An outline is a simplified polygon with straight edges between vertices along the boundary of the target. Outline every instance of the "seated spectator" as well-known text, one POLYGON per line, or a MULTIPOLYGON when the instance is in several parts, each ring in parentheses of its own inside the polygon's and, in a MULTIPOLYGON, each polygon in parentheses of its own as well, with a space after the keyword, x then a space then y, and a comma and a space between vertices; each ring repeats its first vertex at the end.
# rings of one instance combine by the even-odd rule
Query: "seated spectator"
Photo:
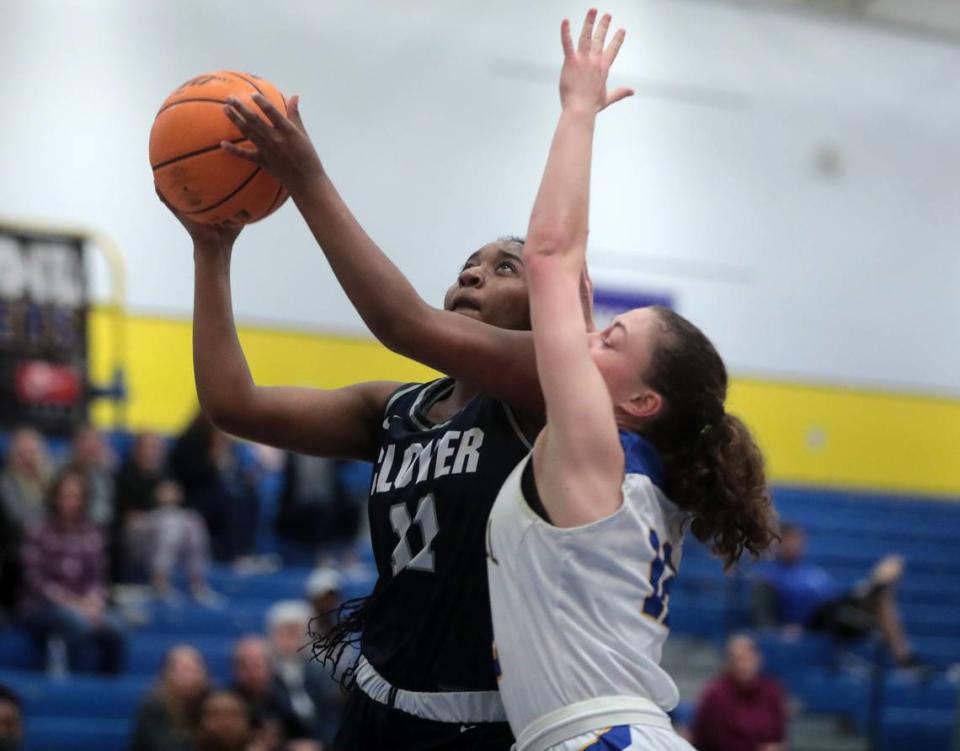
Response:
POLYGON ((268 610, 267 623, 275 676, 280 692, 284 695, 305 729, 309 729, 313 737, 331 745, 344 707, 344 696, 337 681, 323 665, 313 660, 309 642, 313 632, 307 635, 314 610, 307 601, 290 600, 277 603, 268 610))
POLYGON ((199 411, 186 430, 177 439, 170 453, 171 470, 183 489, 186 507, 197 510, 206 523, 213 546, 214 558, 223 561, 233 561, 253 553, 259 510, 259 502, 255 476, 243 466, 236 455, 230 438, 212 423, 199 411))
MULTIPOLYGON (((341 716, 345 708, 346 696, 340 687, 341 675, 355 664, 359 652, 355 646, 345 644, 336 666, 325 664, 314 658, 312 649, 302 650, 307 653, 311 678, 311 690, 319 717, 319 738, 326 744, 331 744, 339 726, 341 716)), ((311 605, 311 617, 308 627, 308 639, 313 642, 327 635, 338 619, 338 609, 341 603, 341 576, 337 570, 328 566, 321 566, 314 570, 306 580, 305 593, 311 605)))
POLYGON ((195 751, 274 751, 277 747, 275 743, 257 738, 249 708, 241 697, 232 691, 214 691, 203 700, 200 706, 200 724, 195 751))
POLYGON ((5 466, 0 476, 0 499, 4 504, 8 520, 19 531, 23 531, 32 524, 41 520, 45 516, 44 499, 52 474, 52 466, 46 449, 46 445, 40 433, 31 428, 21 428, 11 435, 5 466))
POLYGON ((725 672, 706 687, 697 706, 693 725, 691 742, 700 751, 786 751, 787 708, 784 693, 776 681, 761 675, 762 662, 760 653, 753 639, 744 635, 735 635, 727 641, 725 672))
POLYGON ((109 673, 119 673, 124 663, 125 640, 120 622, 107 608, 106 559, 102 532, 87 520, 87 482, 85 474, 68 466, 57 475, 48 493, 48 514, 45 520, 30 530, 23 547, 24 573, 24 590, 21 608, 26 626, 40 638, 60 637, 66 643, 70 669, 109 673))
POLYGON ((196 738, 200 725, 200 706, 209 689, 209 678, 203 658, 193 646, 177 645, 169 651, 158 683, 139 710, 130 751, 194 751, 196 738))
POLYGON ((840 639, 859 638, 876 631, 880 633, 898 665, 906 667, 919 665, 919 661, 912 651, 900 621, 895 598, 895 586, 902 576, 904 565, 903 557, 896 555, 886 556, 875 565, 869 577, 849 590, 845 589, 825 570, 804 560, 806 541, 805 532, 796 525, 784 524, 781 530, 781 538, 774 560, 761 562, 757 567, 758 580, 754 593, 754 616, 758 626, 784 626, 789 634, 804 629, 827 632, 840 639))
POLYGON ((130 456, 121 468, 116 481, 117 512, 120 528, 119 536, 126 562, 148 569, 151 583, 158 597, 172 602, 180 599, 171 588, 171 577, 176 566, 182 562, 188 570, 190 587, 194 597, 202 603, 214 606, 222 605, 222 598, 207 586, 206 575, 210 559, 210 542, 206 526, 197 511, 182 507, 183 495, 179 485, 165 475, 165 452, 162 440, 156 434, 144 433, 136 437, 130 456))
POLYGON ((113 456, 100 431, 89 425, 83 425, 74 432, 71 447, 71 452, 68 463, 86 474, 89 488, 89 521, 102 528, 107 528, 114 518, 114 497, 113 456))
POLYGON ((274 673, 268 643, 263 637, 252 636, 241 639, 235 647, 232 664, 233 680, 231 690, 243 698, 249 708, 255 730, 267 736, 274 737, 285 743, 288 739, 312 738, 312 728, 306 726, 294 710, 289 697, 280 685, 274 673))
POLYGON ((322 551, 336 557, 346 547, 350 546, 356 538, 365 508, 366 494, 360 504, 341 481, 339 462, 330 459, 288 452, 285 459, 276 525, 277 532, 289 541, 308 547, 316 559, 316 553, 322 551))
POLYGON ((0 684, 0 751, 19 751, 23 738, 23 732, 22 711, 20 698, 10 689, 0 684))
POLYGON ((310 626, 310 636, 314 638, 320 637, 327 633, 336 622, 336 611, 340 604, 341 576, 337 570, 329 566, 321 566, 312 571, 305 584, 305 594, 311 605, 313 611, 310 626))

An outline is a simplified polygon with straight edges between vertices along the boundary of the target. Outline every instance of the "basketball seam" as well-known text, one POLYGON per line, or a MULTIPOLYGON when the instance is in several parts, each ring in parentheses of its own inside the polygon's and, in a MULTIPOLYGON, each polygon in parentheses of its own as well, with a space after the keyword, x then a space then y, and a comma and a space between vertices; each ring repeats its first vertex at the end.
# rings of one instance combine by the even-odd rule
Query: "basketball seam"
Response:
POLYGON ((257 174, 261 171, 261 167, 257 166, 251 174, 245 179, 234 190, 218 201, 201 209, 197 209, 190 211, 181 212, 187 215, 192 215, 204 213, 220 206, 230 199, 237 195, 242 189, 248 185, 257 174))
MULTIPOLYGON (((257 92, 269 100, 269 97, 251 80, 243 74, 233 71, 231 73, 255 88, 257 92)), ((284 116, 286 113, 286 102, 281 93, 280 98, 283 103, 284 116)))
POLYGON ((193 102, 205 102, 223 104, 229 104, 228 100, 203 97, 193 97, 195 98, 182 99, 163 106, 157 113, 157 117, 167 110, 178 105, 193 102))
MULTIPOLYGON (((170 165, 178 161, 209 152, 221 148, 219 143, 215 145, 206 147, 201 149, 169 159, 152 166, 152 170, 155 171, 159 169, 170 165)), ((244 136, 229 140, 229 143, 236 144, 249 139, 244 136)))

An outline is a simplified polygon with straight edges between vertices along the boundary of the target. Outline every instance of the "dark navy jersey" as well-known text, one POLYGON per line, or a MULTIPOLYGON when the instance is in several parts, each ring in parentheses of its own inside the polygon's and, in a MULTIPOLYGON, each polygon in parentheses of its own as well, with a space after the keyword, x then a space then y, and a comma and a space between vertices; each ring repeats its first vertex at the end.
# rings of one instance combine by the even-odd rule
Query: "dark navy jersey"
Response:
POLYGON ((432 406, 450 394, 455 384, 449 379, 401 387, 388 401, 378 438, 380 448, 370 492, 369 513, 372 543, 379 576, 369 607, 361 644, 364 656, 385 679, 398 688, 416 691, 452 691, 493 690, 497 687, 491 650, 492 630, 487 583, 484 534, 490 510, 506 477, 531 448, 508 405, 479 395, 448 420, 434 425, 426 416, 432 406))

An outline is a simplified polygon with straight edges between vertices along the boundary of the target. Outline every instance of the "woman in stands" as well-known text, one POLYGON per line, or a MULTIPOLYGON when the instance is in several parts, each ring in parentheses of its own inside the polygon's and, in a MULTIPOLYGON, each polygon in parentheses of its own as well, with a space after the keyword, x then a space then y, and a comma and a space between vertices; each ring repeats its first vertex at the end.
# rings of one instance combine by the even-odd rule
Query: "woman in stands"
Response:
POLYGON ((22 610, 26 626, 43 639, 60 638, 66 643, 70 669, 114 674, 121 671, 124 663, 125 639, 120 620, 108 610, 105 548, 102 532, 87 519, 88 487, 85 473, 68 466, 57 475, 48 491, 46 519, 30 530, 23 545, 24 587, 22 610))
POLYGON ((130 747, 131 751, 192 751, 195 747, 195 738, 200 726, 200 707, 210 689, 208 673, 203 657, 194 647, 181 644, 171 648, 167 654, 159 681, 139 710, 130 747))
POLYGON ((641 748, 657 751, 692 748, 674 733, 667 713, 678 701, 676 685, 658 665, 667 630, 669 580, 678 573, 683 535, 688 526, 730 565, 746 550, 756 555, 772 542, 774 521, 759 451, 741 420, 725 412, 727 377, 723 362, 708 339, 686 319, 662 307, 636 309, 617 317, 604 331, 585 334, 578 287, 586 251, 591 151, 596 113, 628 92, 606 92, 607 73, 625 37, 621 29, 605 48, 609 14, 595 26, 596 11, 589 12, 575 48, 567 20, 562 25, 564 60, 560 81, 562 111, 531 218, 524 255, 530 289, 532 328, 548 419, 530 454, 509 476, 491 511, 488 534, 488 572, 503 699, 519 751, 641 748), (638 447, 626 457, 620 434, 628 434, 638 447))

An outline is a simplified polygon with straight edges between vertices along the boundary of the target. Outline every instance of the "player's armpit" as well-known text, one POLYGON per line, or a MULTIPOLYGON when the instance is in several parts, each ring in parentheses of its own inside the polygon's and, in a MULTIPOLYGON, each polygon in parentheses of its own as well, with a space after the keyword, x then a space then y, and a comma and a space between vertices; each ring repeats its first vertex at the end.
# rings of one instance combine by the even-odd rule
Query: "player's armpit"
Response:
POLYGON ((503 329, 462 315, 423 304, 377 335, 386 346, 397 353, 411 358, 478 389, 481 393, 502 401, 527 414, 542 416, 544 411, 543 396, 538 378, 532 332, 503 329))

